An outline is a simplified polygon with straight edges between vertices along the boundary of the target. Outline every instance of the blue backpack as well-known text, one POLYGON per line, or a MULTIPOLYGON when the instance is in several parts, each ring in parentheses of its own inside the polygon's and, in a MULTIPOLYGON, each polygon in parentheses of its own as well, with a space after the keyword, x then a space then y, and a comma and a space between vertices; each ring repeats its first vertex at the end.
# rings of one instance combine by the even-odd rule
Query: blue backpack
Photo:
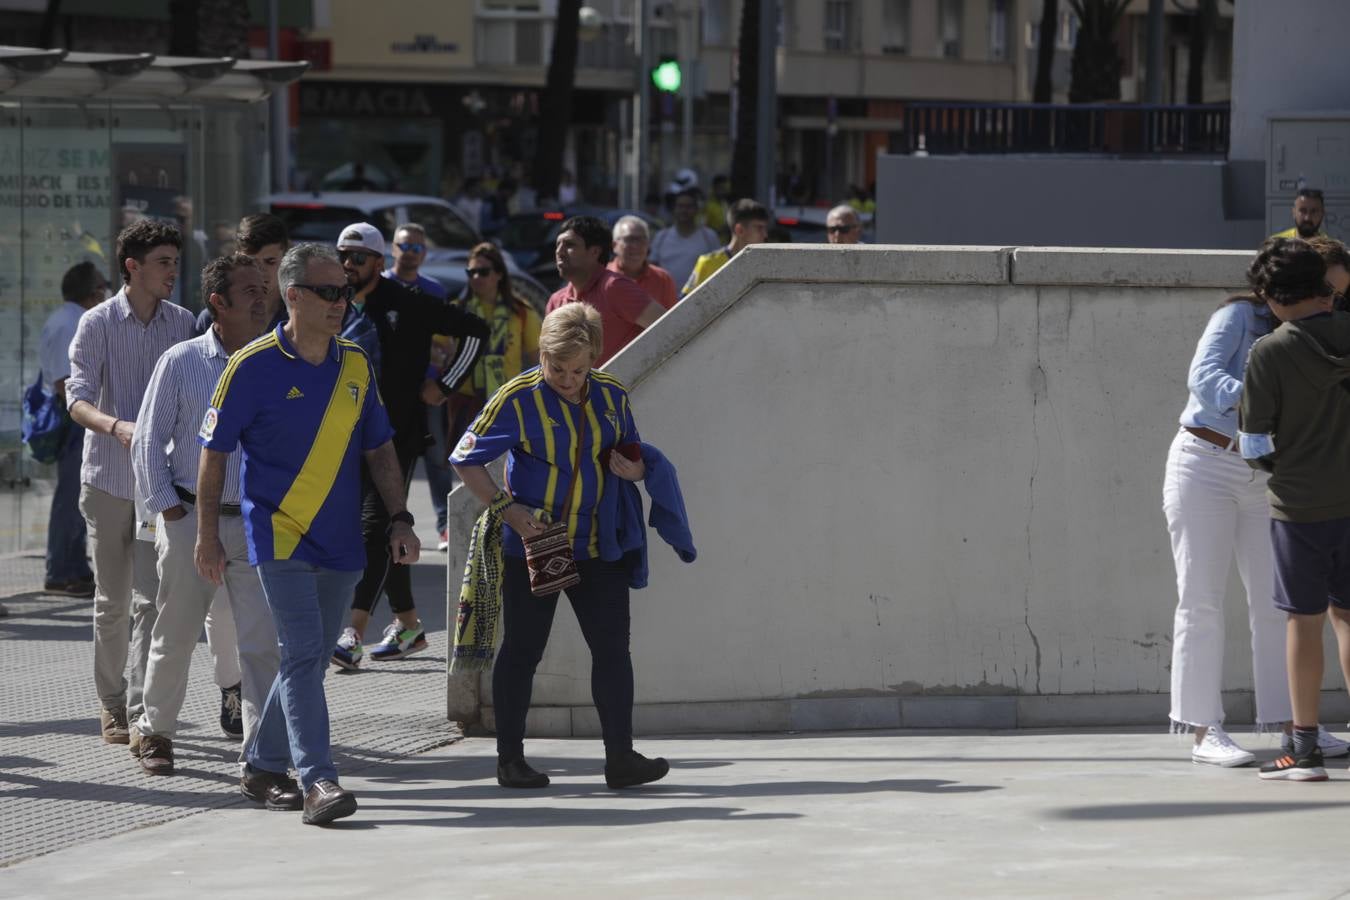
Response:
POLYGON ((35 460, 40 463, 48 464, 56 462, 60 451, 66 442, 72 422, 63 399, 44 390, 42 374, 40 370, 36 379, 23 393, 21 416, 21 437, 35 460))

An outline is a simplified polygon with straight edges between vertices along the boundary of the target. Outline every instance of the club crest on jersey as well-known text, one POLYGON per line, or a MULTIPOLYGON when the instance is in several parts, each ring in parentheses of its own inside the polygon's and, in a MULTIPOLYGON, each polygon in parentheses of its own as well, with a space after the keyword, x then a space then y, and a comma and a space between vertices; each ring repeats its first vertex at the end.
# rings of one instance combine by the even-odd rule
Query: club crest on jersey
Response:
POLYGON ((397 310, 388 310, 386 313, 386 320, 391 328, 396 328, 399 315, 397 310))
POLYGON ((348 382, 346 386, 351 396, 354 403, 359 403, 360 391, 359 385, 355 382, 348 382))

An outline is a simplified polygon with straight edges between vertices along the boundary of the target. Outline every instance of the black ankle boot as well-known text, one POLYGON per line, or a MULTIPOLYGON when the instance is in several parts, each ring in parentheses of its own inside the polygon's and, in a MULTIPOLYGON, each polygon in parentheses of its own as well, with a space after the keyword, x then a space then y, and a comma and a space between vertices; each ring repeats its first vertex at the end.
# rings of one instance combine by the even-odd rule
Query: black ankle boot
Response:
POLYGON ((626 788, 656 781, 664 777, 669 772, 669 763, 663 758, 650 759, 633 750, 607 756, 605 771, 606 785, 612 789, 626 788))
POLYGON ((532 768, 522 756, 504 763, 499 761, 497 767, 497 779, 500 786, 511 788, 536 789, 548 786, 550 781, 547 775, 532 768))

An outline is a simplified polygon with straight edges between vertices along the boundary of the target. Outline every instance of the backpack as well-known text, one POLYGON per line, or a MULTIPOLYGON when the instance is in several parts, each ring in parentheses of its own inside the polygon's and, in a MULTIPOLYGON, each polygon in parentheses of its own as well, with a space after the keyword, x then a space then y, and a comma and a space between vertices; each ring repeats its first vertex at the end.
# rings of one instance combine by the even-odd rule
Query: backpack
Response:
POLYGON ((23 392, 21 408, 21 437, 36 461, 45 464, 54 463, 66 442, 72 422, 62 398, 47 392, 43 386, 43 376, 39 370, 36 380, 23 392))

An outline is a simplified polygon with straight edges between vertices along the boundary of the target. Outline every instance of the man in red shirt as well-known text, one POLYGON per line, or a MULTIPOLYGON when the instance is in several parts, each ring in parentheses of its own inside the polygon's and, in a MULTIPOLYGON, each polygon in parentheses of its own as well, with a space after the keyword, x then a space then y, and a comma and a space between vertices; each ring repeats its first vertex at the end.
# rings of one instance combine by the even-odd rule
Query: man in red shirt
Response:
POLYGON ((591 216, 575 216, 564 222, 555 245, 555 261, 559 274, 568 283, 550 297, 546 310, 550 312, 568 302, 588 302, 601 313, 603 328, 603 350, 595 365, 600 367, 666 312, 634 281, 625 275, 607 269, 611 240, 610 230, 602 220, 591 216))
POLYGON ((610 271, 619 272, 633 279, 654 300, 668 311, 679 301, 673 277, 664 269, 649 262, 650 233, 647 223, 637 216, 628 215, 618 219, 613 230, 613 249, 614 257, 608 265, 610 271))

